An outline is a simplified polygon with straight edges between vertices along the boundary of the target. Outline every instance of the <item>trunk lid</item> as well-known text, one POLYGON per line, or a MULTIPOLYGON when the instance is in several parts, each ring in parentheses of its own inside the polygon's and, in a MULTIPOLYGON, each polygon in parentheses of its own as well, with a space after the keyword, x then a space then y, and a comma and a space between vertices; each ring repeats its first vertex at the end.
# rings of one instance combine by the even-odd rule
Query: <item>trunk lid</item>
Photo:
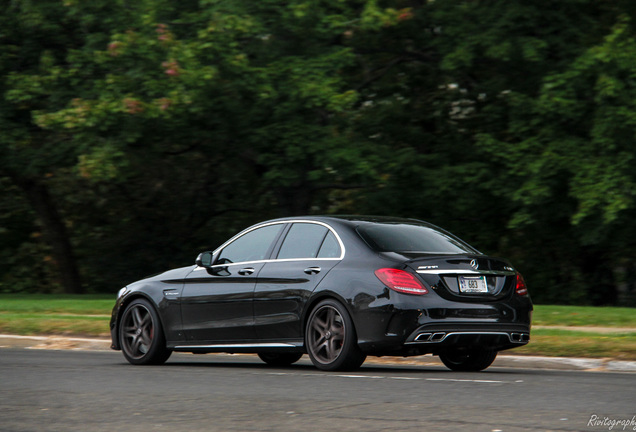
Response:
POLYGON ((516 284, 516 271, 508 262, 502 259, 483 255, 452 255, 424 257, 407 257, 411 259, 405 263, 408 268, 414 272, 430 287, 441 296, 450 300, 459 301, 473 301, 496 300, 508 296, 513 292, 516 284))

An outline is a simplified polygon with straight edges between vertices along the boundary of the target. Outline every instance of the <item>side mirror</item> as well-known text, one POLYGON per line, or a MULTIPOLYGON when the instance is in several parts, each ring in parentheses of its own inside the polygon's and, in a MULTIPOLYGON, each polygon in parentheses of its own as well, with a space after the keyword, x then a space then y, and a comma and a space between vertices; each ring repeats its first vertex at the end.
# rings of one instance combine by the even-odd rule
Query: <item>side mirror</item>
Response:
POLYGON ((204 252, 199 254, 195 261, 195 264, 200 267, 204 267, 207 268, 211 267, 214 259, 214 255, 213 253, 208 251, 209 252, 204 252))

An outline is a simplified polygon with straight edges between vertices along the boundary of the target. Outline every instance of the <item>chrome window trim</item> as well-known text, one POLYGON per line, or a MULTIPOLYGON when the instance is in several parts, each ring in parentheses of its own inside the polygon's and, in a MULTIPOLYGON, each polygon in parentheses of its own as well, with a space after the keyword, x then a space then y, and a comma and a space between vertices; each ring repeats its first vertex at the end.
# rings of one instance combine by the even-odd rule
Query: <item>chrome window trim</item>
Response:
MULTIPOLYGON (((297 223, 307 223, 320 225, 328 229, 335 237, 341 249, 341 253, 339 257, 333 258, 301 258, 271 259, 221 264, 211 266, 211 268, 220 267, 228 267, 238 265, 258 264, 263 263, 279 262, 302 261, 314 261, 318 260, 325 261, 338 261, 343 260, 346 252, 344 244, 339 235, 331 226, 323 222, 300 219, 292 219, 294 220, 277 221, 261 224, 247 229, 237 234, 228 240, 219 247, 213 251, 215 255, 222 250, 228 245, 239 238, 257 229, 278 224, 283 225, 297 223)), ((197 267, 194 271, 205 269, 205 267, 197 267)))

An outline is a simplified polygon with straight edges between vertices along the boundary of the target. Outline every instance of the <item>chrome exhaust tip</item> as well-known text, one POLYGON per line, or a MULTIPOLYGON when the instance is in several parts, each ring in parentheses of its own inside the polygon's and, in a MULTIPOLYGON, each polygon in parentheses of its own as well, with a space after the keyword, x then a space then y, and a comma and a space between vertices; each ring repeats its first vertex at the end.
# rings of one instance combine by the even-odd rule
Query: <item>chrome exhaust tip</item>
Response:
POLYGON ((438 332, 436 333, 421 333, 416 336, 413 341, 416 342, 440 342, 444 340, 447 334, 444 332, 438 332))
POLYGON ((435 333, 431 336, 430 340, 433 342, 440 342, 445 338, 446 334, 447 333, 435 333))
POLYGON ((511 341, 516 342, 528 342, 530 338, 528 333, 511 333, 510 336, 511 341))

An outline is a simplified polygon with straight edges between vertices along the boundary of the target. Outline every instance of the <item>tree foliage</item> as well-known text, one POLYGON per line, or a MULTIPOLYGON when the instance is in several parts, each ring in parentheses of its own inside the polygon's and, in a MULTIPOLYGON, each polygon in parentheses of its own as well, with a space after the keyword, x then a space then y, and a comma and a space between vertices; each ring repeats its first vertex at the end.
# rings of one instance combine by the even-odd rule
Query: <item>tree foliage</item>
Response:
POLYGON ((422 218, 452 230, 486 252, 508 256, 524 272, 538 301, 616 303, 616 287, 631 271, 634 200, 635 65, 634 13, 629 3, 580 0, 493 3, 488 1, 323 0, 319 1, 237 0, 138 1, 5 0, 0 37, 0 187, 1 289, 74 292, 112 290, 147 273, 189 262, 198 250, 212 248, 245 225, 267 217, 311 213, 371 213, 422 218))

